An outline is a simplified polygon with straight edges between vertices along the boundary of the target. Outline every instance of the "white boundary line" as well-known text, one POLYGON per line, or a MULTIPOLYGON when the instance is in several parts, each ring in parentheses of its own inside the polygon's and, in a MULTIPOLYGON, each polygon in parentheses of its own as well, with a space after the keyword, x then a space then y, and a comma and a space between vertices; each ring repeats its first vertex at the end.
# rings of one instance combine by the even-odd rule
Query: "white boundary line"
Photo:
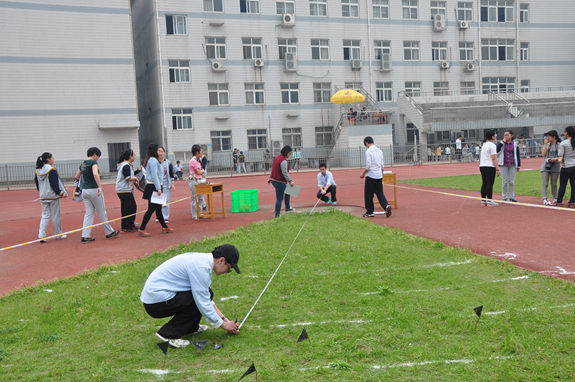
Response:
MULTIPOLYGON (((357 325, 366 324, 372 322, 372 320, 337 320, 335 321, 309 322, 305 322, 288 324, 270 325, 265 327, 274 328, 283 328, 287 327, 306 326, 316 325, 333 324, 341 323, 352 324, 359 324, 357 325)), ((250 328, 261 328, 261 326, 257 325, 255 326, 247 326, 250 328)))

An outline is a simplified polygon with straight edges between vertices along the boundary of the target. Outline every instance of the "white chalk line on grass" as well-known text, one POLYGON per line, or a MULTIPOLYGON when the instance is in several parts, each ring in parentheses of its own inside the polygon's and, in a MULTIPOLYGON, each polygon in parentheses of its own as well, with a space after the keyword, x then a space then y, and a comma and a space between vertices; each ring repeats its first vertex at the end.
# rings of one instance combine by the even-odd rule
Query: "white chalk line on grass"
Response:
POLYGON ((144 373, 148 373, 156 375, 165 375, 171 373, 181 373, 178 371, 171 371, 168 369, 141 369, 137 371, 139 371, 144 373))
POLYGON ((220 298, 220 301, 224 301, 232 299, 237 299, 240 297, 236 296, 230 296, 228 297, 224 297, 220 298))
MULTIPOLYGON (((366 324, 372 322, 371 320, 337 320, 335 321, 310 322, 304 322, 288 324, 270 325, 267 327, 272 328, 283 328, 287 327, 308 326, 314 325, 335 324, 341 323, 352 324, 359 324, 357 325, 366 324)), ((250 328, 261 328, 261 326, 247 326, 250 328)))
MULTIPOLYGON (((568 304, 566 305, 556 306, 546 307, 534 308, 518 309, 518 311, 523 311, 523 312, 539 310, 550 309, 562 309, 566 308, 573 307, 575 306, 575 304, 568 304)), ((507 311, 498 311, 494 312, 483 312, 484 315, 498 315, 507 313, 507 311)))

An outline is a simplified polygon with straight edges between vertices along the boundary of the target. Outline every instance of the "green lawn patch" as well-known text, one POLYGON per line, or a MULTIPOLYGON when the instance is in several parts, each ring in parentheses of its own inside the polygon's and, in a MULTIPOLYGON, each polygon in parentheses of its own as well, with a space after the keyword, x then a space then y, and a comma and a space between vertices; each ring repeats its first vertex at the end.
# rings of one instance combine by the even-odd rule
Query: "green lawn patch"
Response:
POLYGON ((575 333, 573 329, 575 290, 573 284, 519 269, 506 262, 475 255, 468 250, 453 248, 339 212, 324 212, 311 216, 283 265, 237 337, 217 328, 189 338, 194 341, 210 340, 225 345, 216 351, 209 342, 202 355, 192 346, 169 350, 165 367, 170 373, 160 376, 148 371, 161 370, 164 359, 154 334, 166 320, 154 320, 146 314, 138 298, 148 274, 166 259, 186 251, 209 251, 223 243, 232 243, 240 249, 242 274, 214 276, 215 301, 226 316, 243 319, 277 267, 306 218, 306 214, 294 214, 244 227, 220 236, 185 245, 126 264, 101 267, 77 277, 18 291, 0 300, 0 380, 13 381, 236 381, 254 361, 260 381, 371 381, 572 380, 574 371, 575 333), (310 340, 295 344, 305 324, 310 340), (478 323, 472 308, 484 304, 484 313, 478 323))

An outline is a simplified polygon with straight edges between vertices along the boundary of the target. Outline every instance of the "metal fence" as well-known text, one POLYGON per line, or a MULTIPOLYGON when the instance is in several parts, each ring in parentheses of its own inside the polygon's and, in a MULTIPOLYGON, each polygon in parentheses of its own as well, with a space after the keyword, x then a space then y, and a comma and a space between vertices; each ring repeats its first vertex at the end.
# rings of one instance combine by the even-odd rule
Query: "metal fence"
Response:
MULTIPOLYGON (((35 187, 34 177, 36 169, 34 165, 13 166, 5 165, 0 167, 0 189, 5 189, 9 190, 15 188, 35 187)), ((66 164, 58 164, 54 167, 57 169, 59 175, 65 186, 73 185, 74 183, 75 175, 81 163, 68 163, 66 164)))

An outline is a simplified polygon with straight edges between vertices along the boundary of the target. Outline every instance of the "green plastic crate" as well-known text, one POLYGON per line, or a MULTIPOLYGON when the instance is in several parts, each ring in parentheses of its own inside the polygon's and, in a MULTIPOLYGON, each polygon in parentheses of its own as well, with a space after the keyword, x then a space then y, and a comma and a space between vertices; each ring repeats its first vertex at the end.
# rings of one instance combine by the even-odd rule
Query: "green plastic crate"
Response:
POLYGON ((231 192, 232 209, 232 213, 254 212, 259 209, 258 202, 258 189, 251 189, 249 190, 237 190, 231 192))

